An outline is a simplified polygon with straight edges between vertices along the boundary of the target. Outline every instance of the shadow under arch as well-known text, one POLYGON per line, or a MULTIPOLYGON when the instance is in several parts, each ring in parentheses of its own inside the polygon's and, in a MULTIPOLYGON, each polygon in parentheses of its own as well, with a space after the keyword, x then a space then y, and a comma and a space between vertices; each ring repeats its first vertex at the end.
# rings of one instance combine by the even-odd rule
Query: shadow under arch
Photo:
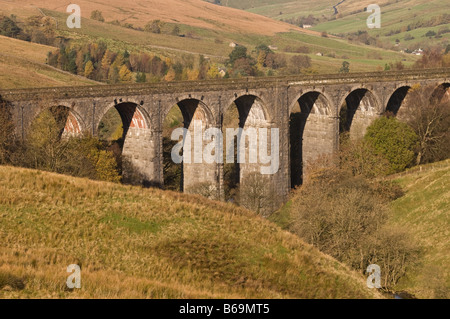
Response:
POLYGON ((439 85, 433 90, 433 92, 430 98, 430 103, 437 103, 441 102, 444 98, 448 98, 446 99, 450 100, 450 92, 449 87, 450 89, 450 83, 443 83, 439 85))
POLYGON ((358 139, 363 137, 367 128, 378 116, 379 104, 374 94, 369 90, 364 88, 360 88, 354 90, 347 95, 344 102, 340 107, 339 114, 339 131, 341 135, 347 133, 350 139, 358 139))
POLYGON ((290 122, 289 126, 290 138, 290 170, 291 188, 295 188, 303 183, 307 162, 312 161, 324 153, 328 153, 333 150, 334 139, 332 133, 334 127, 329 100, 321 93, 316 91, 312 91, 303 94, 294 102, 290 112, 290 122))
MULTIPOLYGON (((200 188, 205 188, 214 193, 218 190, 217 186, 218 178, 217 165, 203 162, 203 154, 195 154, 194 139, 195 129, 201 129, 203 135, 206 129, 214 127, 214 118, 210 109, 203 101, 193 98, 187 98, 177 102, 167 109, 163 115, 163 132, 162 136, 163 154, 163 178, 164 188, 167 189, 189 193, 198 193, 200 188), (186 141, 179 140, 175 141, 171 140, 172 131, 178 128, 184 128, 190 133, 191 139, 190 141, 191 155, 190 159, 186 158, 185 148, 190 146, 186 141), (179 155, 182 156, 182 162, 177 164, 172 160, 172 151, 174 146, 180 142, 184 143, 179 155), (198 123, 202 127, 196 126, 198 123)), ((202 151, 207 142, 202 139, 202 151)))
MULTIPOLYGON (((243 129, 249 132, 259 132, 258 128, 270 128, 266 106, 261 98, 252 94, 245 94, 228 101, 231 103, 225 106, 222 122, 222 129, 224 137, 224 160, 229 154, 233 155, 233 163, 229 162, 229 160, 225 160, 222 166, 224 195, 226 201, 236 201, 239 196, 238 191, 239 186, 242 188, 245 177, 252 173, 260 173, 261 164, 257 163, 250 163, 250 157, 249 148, 256 149, 259 147, 258 140, 253 140, 248 136, 244 136, 240 143, 245 143, 245 155, 244 153, 245 160, 242 159, 242 164, 238 160, 238 135, 229 136, 228 131, 237 133, 239 129, 243 129), (255 145, 253 148, 250 144, 255 145)), ((255 138, 259 139, 259 135, 255 138)))
POLYGON ((410 92, 411 87, 409 86, 403 86, 398 88, 394 91, 390 97, 386 106, 385 113, 390 113, 396 116, 399 112, 402 106, 405 102, 409 92, 410 92))

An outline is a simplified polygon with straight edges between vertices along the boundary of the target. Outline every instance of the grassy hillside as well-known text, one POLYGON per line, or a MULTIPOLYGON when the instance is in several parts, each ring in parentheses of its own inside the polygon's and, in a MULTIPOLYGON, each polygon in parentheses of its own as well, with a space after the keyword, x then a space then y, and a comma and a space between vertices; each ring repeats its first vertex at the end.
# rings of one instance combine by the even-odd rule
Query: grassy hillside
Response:
POLYGON ((419 298, 450 298, 450 272, 448 266, 450 261, 450 160, 426 166, 421 169, 417 168, 404 176, 395 178, 406 191, 406 195, 393 203, 393 222, 408 227, 420 245, 423 254, 416 267, 409 273, 408 277, 401 281, 398 288, 406 290, 419 298))
MULTIPOLYGON (((379 67, 384 67, 385 63, 403 60, 406 65, 415 61, 416 57, 356 44, 350 44, 344 40, 320 37, 320 32, 300 29, 288 24, 277 22, 267 18, 238 10, 210 4, 200 0, 183 1, 179 0, 163 1, 150 0, 135 2, 118 2, 111 6, 109 1, 99 1, 93 2, 83 1, 79 3, 82 9, 82 29, 68 29, 65 22, 68 15, 65 11, 65 6, 54 0, 47 0, 39 3, 40 9, 32 6, 31 1, 10 1, 0 0, 1 7, 0 12, 7 15, 14 14, 23 19, 29 16, 45 14, 58 20, 58 34, 83 43, 101 40, 107 42, 109 47, 122 50, 126 48, 130 51, 145 51, 180 60, 183 55, 205 55, 217 62, 224 62, 232 50, 229 46, 231 41, 248 47, 251 52, 259 43, 278 47, 277 53, 284 51, 286 47, 296 48, 302 46, 309 46, 314 69, 321 73, 337 73, 344 60, 351 60, 350 71, 374 71, 379 67), (118 19, 122 24, 131 23, 135 27, 142 27, 148 22, 154 19, 165 20, 161 34, 145 32, 110 24, 109 22, 118 19), (90 12, 95 9, 101 10, 105 18, 105 23, 89 19, 90 12), (187 36, 181 37, 170 34, 176 24, 180 29, 180 33, 187 36), (320 52, 325 56, 316 56, 320 52), (178 6, 181 1, 183 5, 178 6)), ((294 54, 287 53, 288 57, 294 54)))
MULTIPOLYGON (((165 22, 172 22, 189 25, 194 27, 210 29, 217 31, 229 31, 239 33, 250 33, 268 35, 273 35, 279 32, 287 32, 295 27, 260 15, 252 14, 231 8, 220 7, 198 0, 147 0, 143 1, 133 0, 129 1, 111 0, 98 0, 94 2, 86 0, 80 0, 76 3, 82 8, 82 16, 88 19, 93 10, 101 10, 106 21, 118 20, 125 23, 131 23, 136 26, 144 27, 147 22, 155 19, 159 19, 165 22)), ((10 10, 16 13, 21 7, 28 9, 33 5, 54 11, 62 12, 66 12, 67 4, 57 0, 40 0, 38 5, 35 0, 26 0, 4 1, 0 1, 0 3, 5 3, 2 7, 3 10, 10 10)))
POLYGON ((0 55, 0 88, 5 89, 32 87, 42 87, 72 85, 89 85, 96 84, 96 82, 59 70, 53 68, 45 64, 47 53, 55 48, 42 45, 36 44, 0 36, 0 45, 2 48, 0 55))
POLYGON ((443 14, 449 14, 447 2, 438 0, 383 0, 375 2, 381 7, 381 19, 382 25, 381 29, 367 29, 366 22, 369 14, 363 11, 368 5, 374 2, 370 0, 346 0, 337 6, 337 16, 333 7, 341 1, 315 0, 300 1, 284 0, 221 0, 222 5, 238 8, 279 20, 284 20, 311 15, 321 20, 311 29, 317 31, 326 31, 331 34, 339 34, 354 33, 360 31, 368 31, 370 35, 380 40, 394 44, 396 40, 400 40, 400 47, 424 46, 430 43, 435 44, 449 43, 450 33, 444 33, 441 37, 429 39, 424 35, 430 31, 438 32, 444 27, 450 28, 450 21, 446 21, 438 26, 420 26, 416 29, 407 30, 408 25, 428 21, 443 14))
POLYGON ((0 167, 0 236, 0 298, 21 297, 54 298, 111 298, 368 298, 380 296, 366 287, 365 280, 332 259, 266 220, 256 216, 250 212, 233 206, 196 197, 153 189, 147 189, 97 182, 42 172, 8 167, 0 167), (79 264, 82 268, 82 289, 71 292, 64 287, 67 277, 66 269, 69 264, 79 264))

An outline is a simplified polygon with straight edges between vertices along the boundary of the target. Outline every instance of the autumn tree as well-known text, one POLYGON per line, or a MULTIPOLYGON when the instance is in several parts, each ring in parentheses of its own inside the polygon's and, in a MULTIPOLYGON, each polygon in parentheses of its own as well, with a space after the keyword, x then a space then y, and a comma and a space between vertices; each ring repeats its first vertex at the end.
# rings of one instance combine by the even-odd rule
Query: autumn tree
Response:
POLYGON ((147 32, 152 32, 150 33, 160 34, 161 32, 161 28, 163 24, 160 20, 154 20, 149 22, 145 25, 144 30, 147 32))
POLYGON ((94 67, 92 61, 89 60, 86 64, 85 66, 84 75, 85 77, 90 78, 94 70, 94 67))
POLYGON ((120 70, 119 73, 119 78, 120 82, 131 82, 133 78, 133 74, 132 73, 128 68, 126 65, 123 65, 120 70))
POLYGON ((408 106, 411 110, 407 121, 418 137, 419 142, 417 149, 417 156, 415 160, 416 165, 442 160, 446 159, 450 157, 450 100, 446 95, 446 90, 443 86, 436 90, 432 87, 419 87, 411 89, 408 99, 408 106))
POLYGON ((289 73, 293 74, 297 74, 299 73, 304 69, 311 67, 311 59, 309 56, 305 55, 296 55, 292 57, 291 58, 289 62, 289 73))

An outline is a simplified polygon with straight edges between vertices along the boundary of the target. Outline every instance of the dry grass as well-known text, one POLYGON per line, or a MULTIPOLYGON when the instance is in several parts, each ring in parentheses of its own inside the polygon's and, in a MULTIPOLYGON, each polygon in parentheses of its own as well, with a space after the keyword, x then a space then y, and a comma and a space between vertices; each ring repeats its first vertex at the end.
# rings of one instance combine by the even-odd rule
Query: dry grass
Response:
POLYGON ((47 46, 18 40, 2 36, 0 36, 0 45, 2 48, 0 55, 0 88, 5 89, 35 87, 62 86, 67 85, 89 85, 96 84, 96 82, 61 71, 51 67, 45 64, 47 53, 56 49, 55 48, 47 46))
MULTIPOLYGON (((220 31, 251 33, 255 34, 272 35, 279 32, 287 32, 293 29, 301 30, 297 27, 254 14, 235 9, 218 6, 199 0, 132 0, 128 1, 114 0, 98 0, 94 2, 86 0, 80 0, 76 2, 81 8, 83 17, 88 18, 93 10, 101 10, 106 21, 118 20, 122 22, 131 23, 136 26, 144 27, 146 23, 152 20, 159 19, 166 22, 183 24, 220 31)), ((47 9, 61 12, 65 12, 69 2, 63 2, 55 0, 40 0, 38 4, 32 0, 17 0, 9 1, 1 0, 0 4, 5 11, 16 12, 20 7, 29 12, 33 5, 47 9)), ((39 13, 35 8, 35 14, 39 13)))
POLYGON ((450 160, 442 162, 423 166, 419 169, 412 170, 404 176, 396 179, 406 191, 406 195, 393 203, 394 214, 392 222, 409 228, 416 238, 422 250, 423 254, 416 268, 410 271, 408 277, 400 283, 399 289, 404 289, 420 298, 429 298, 450 297, 450 273, 448 267, 450 259, 450 160))
POLYGON ((203 198, 158 190, 104 183, 30 170, 7 167, 0 167, 0 262, 0 298, 214 298, 372 298, 381 296, 365 287, 365 280, 330 257, 303 243, 296 237, 248 211, 223 203, 208 201, 203 198), (66 269, 69 264, 79 264, 82 268, 82 289, 73 291, 65 289, 66 269))

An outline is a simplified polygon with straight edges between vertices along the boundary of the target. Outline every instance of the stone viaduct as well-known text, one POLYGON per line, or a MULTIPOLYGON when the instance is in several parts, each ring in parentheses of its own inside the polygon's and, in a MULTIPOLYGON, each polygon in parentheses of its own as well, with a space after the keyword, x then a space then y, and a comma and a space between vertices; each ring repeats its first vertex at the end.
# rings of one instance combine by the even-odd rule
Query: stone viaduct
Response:
MULTIPOLYGON (((178 105, 183 115, 185 128, 191 129, 193 119, 201 119, 205 127, 222 129, 224 117, 232 104, 237 107, 239 115, 239 126, 243 128, 279 128, 279 170, 270 179, 272 188, 282 198, 286 197, 291 187, 301 183, 302 165, 322 154, 328 154, 338 149, 339 141, 341 108, 346 105, 347 126, 351 137, 355 138, 363 135, 368 125, 387 110, 401 116, 409 111, 401 107, 410 87, 418 84, 436 88, 436 92, 447 92, 450 85, 450 69, 408 71, 283 77, 251 78, 207 81, 126 85, 0 90, 1 99, 10 105, 18 137, 24 138, 32 122, 44 108, 64 107, 68 112, 64 134, 80 134, 88 132, 96 136, 100 122, 109 109, 115 107, 122 117, 124 131, 124 144, 122 154, 132 166, 134 182, 157 186, 164 186, 162 133, 164 120, 172 106, 178 105), (292 135, 290 128, 293 114, 297 114, 299 121, 298 132, 292 135), (291 163, 296 157, 301 165, 291 163)), ((220 195, 223 190, 223 164, 184 163, 183 168, 184 181, 183 186, 186 193, 196 183, 209 183, 220 195)), ((257 166, 241 164, 240 178, 257 166)))

